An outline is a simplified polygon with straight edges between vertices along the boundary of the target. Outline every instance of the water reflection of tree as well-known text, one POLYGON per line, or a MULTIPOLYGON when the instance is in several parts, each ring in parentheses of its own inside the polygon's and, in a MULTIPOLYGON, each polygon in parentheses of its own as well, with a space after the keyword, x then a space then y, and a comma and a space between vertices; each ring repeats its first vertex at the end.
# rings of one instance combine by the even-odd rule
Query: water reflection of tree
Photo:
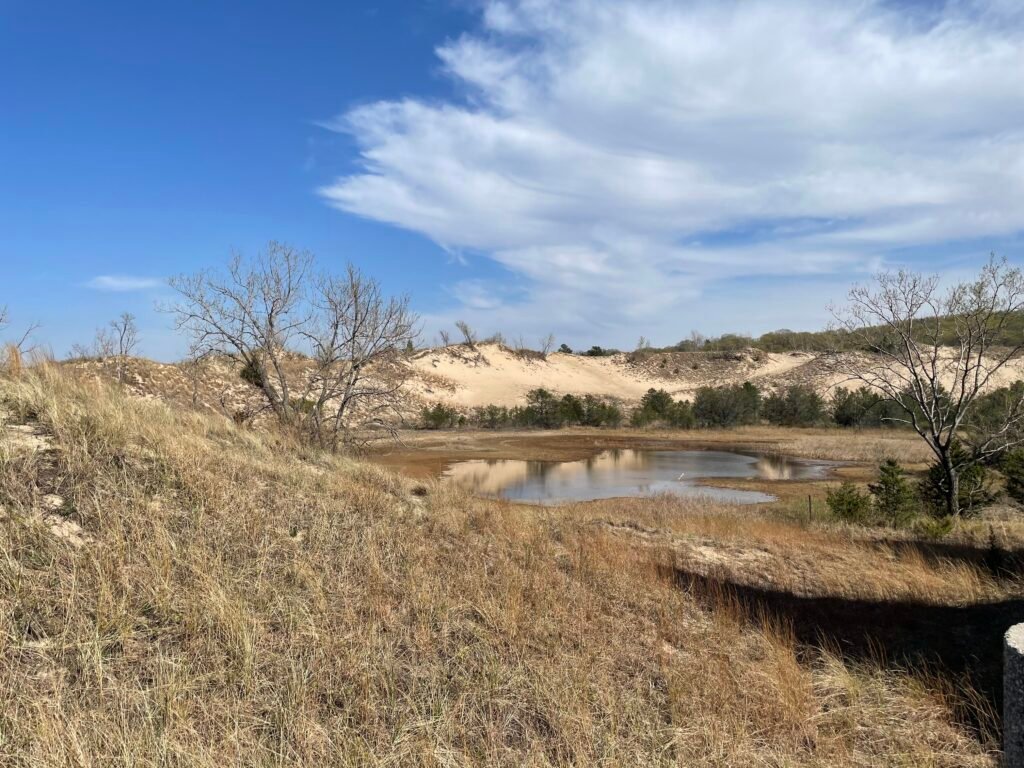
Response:
POLYGON ((757 459, 756 465, 757 477, 764 480, 790 480, 794 478, 794 464, 784 457, 776 455, 764 454, 757 459))
POLYGON ((609 495, 644 495, 664 491, 695 495, 702 493, 721 500, 748 503, 770 500, 770 496, 749 491, 705 487, 696 482, 702 477, 743 477, 767 480, 790 480, 820 474, 821 465, 774 454, 738 453, 727 451, 708 451, 704 457, 694 457, 692 451, 648 451, 625 448, 609 448, 584 459, 568 462, 533 460, 484 459, 453 466, 446 473, 462 486, 476 493, 525 500, 539 500, 599 498, 609 495), (684 468, 685 478, 678 473, 684 468))

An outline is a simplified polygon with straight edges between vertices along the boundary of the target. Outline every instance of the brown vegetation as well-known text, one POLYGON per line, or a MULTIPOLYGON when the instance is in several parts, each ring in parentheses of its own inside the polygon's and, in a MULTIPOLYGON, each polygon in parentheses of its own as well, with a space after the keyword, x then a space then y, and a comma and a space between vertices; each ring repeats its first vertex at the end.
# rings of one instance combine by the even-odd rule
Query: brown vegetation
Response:
MULTIPOLYGON (((806 564, 827 550, 863 594, 927 596, 938 601, 976 599, 1009 588, 973 571, 852 544, 841 535, 761 522, 725 507, 679 508, 655 499, 645 508, 586 507, 538 509, 476 499, 440 482, 405 480, 386 470, 299 447, 280 435, 242 429, 223 417, 170 408, 46 366, 0 380, 0 398, 12 423, 27 425, 50 442, 53 462, 41 462, 3 433, 0 442, 0 753, 3 763, 22 766, 287 764, 344 765, 992 765, 992 742, 958 715, 970 697, 931 676, 805 644, 782 620, 749 615, 725 594, 713 601, 681 585, 678 571, 687 561, 676 540, 760 542, 776 564, 795 548, 807 550, 806 564), (88 539, 81 547, 53 534, 35 513, 46 493, 60 496, 59 514, 79 525, 88 539)), ((837 590, 845 578, 835 575, 820 588, 837 590)))

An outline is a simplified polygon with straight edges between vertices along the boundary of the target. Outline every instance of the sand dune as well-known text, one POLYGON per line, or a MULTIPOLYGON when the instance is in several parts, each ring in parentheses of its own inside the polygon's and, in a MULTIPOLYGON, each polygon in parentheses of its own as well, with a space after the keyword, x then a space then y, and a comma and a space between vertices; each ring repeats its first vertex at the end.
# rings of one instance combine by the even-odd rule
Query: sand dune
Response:
MULTIPOLYGON (((658 353, 639 359, 623 354, 606 357, 590 357, 559 353, 549 354, 546 360, 526 357, 498 345, 479 345, 474 352, 462 347, 436 349, 418 354, 410 363, 418 374, 411 388, 415 394, 425 400, 443 401, 461 407, 495 404, 509 406, 522 403, 527 392, 540 386, 557 393, 591 394, 629 402, 636 401, 651 388, 665 389, 678 398, 689 399, 699 387, 752 382, 769 387, 784 379, 800 379, 799 371, 817 362, 817 356, 807 353, 772 354, 753 350, 741 353, 658 353)), ((813 385, 830 385, 821 372, 815 372, 813 385)))
MULTIPOLYGON (((836 370, 869 370, 880 362, 867 354, 845 353, 839 358, 803 352, 767 353, 752 349, 735 353, 661 352, 640 356, 622 354, 606 357, 589 357, 555 352, 545 359, 535 353, 520 353, 496 344, 480 344, 474 350, 461 345, 422 351, 401 362, 411 368, 406 405, 409 415, 417 413, 424 404, 443 402, 462 410, 490 404, 512 406, 524 403, 528 391, 541 386, 557 394, 597 395, 631 405, 651 388, 665 389, 676 398, 690 400, 699 387, 738 384, 749 381, 768 391, 796 383, 811 386, 828 399, 837 386, 857 387, 861 384, 836 370)), ((262 398, 254 388, 242 381, 239 366, 226 360, 213 361, 198 372, 183 365, 159 363, 142 359, 127 360, 125 386, 137 395, 229 414, 258 409, 262 398)), ((115 361, 79 362, 68 364, 83 374, 106 378, 115 378, 115 361)), ((1013 361, 991 378, 991 387, 1004 386, 1024 377, 1024 358, 1013 361)), ((298 356, 290 363, 297 378, 302 379, 304 363, 298 356)))
MULTIPOLYGON (((511 406, 522 403, 527 392, 540 386, 556 393, 591 394, 635 403, 649 388, 665 389, 677 398, 690 400, 699 387, 738 384, 749 381, 768 391, 794 384, 809 385, 828 398, 837 386, 856 388, 862 383, 839 371, 868 371, 881 363, 875 356, 858 353, 844 353, 838 357, 802 352, 768 353, 753 349, 735 353, 670 352, 649 354, 639 359, 626 353, 607 357, 590 357, 559 353, 550 354, 546 360, 524 356, 491 343, 470 350, 462 346, 435 349, 419 353, 410 361, 416 375, 409 386, 412 395, 428 402, 441 401, 463 408, 492 404, 511 406)), ((990 387, 1004 386, 1024 378, 1024 357, 1010 363, 991 378, 990 387)))

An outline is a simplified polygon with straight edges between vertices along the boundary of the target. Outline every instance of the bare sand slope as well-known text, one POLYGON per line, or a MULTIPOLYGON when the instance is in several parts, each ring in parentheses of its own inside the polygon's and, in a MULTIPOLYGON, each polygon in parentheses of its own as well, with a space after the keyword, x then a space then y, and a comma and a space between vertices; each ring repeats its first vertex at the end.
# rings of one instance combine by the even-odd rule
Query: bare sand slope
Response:
MULTIPOLYGON (((540 386, 556 393, 591 394, 635 403, 649 388, 665 389, 679 399, 690 399, 699 387, 739 384, 749 381, 768 391, 792 384, 809 385, 828 398, 837 386, 858 387, 861 383, 842 371, 868 371, 881 364, 879 359, 865 354, 846 353, 839 357, 800 352, 768 353, 755 350, 733 353, 655 353, 640 357, 621 354, 608 357, 587 357, 553 352, 545 359, 524 355, 491 343, 472 350, 461 346, 430 350, 417 355, 410 361, 416 375, 410 385, 411 394, 426 402, 438 401, 465 408, 491 404, 510 406, 522 403, 527 392, 540 386)), ((1005 386, 1024 377, 1024 358, 1011 362, 991 378, 990 387, 1005 386)))
MULTIPOLYGON (((698 388, 751 382, 768 391, 793 384, 809 385, 828 399, 837 386, 857 387, 861 383, 838 371, 870 370, 880 364, 880 359, 864 354, 845 353, 838 359, 804 352, 770 353, 753 350, 731 353, 676 352, 590 357, 553 352, 545 358, 536 353, 522 353, 494 344, 482 344, 471 350, 463 345, 427 350, 401 360, 398 365, 409 366, 412 374, 406 384, 408 414, 417 414, 422 405, 443 402, 464 410, 490 404, 512 406, 523 403, 528 392, 541 386, 557 394, 594 395, 632 404, 651 388, 664 389, 677 398, 690 400, 698 388)), ((239 366, 227 360, 212 360, 199 369, 135 358, 125 361, 124 385, 136 395, 231 415, 261 412, 262 398, 257 390, 242 380, 239 366)), ((117 362, 108 360, 101 362, 79 362, 67 364, 83 376, 116 379, 117 362)), ((1010 363, 991 378, 990 387, 1005 386, 1024 377, 1024 357, 1010 363)), ((297 356, 289 363, 298 381, 304 378, 306 363, 297 356)))
POLYGON ((672 353, 651 355, 638 360, 624 354, 607 357, 590 357, 559 353, 549 354, 546 359, 517 353, 499 345, 487 344, 472 350, 462 347, 440 348, 421 353, 410 362, 417 375, 411 387, 415 395, 425 400, 441 401, 462 407, 472 407, 490 404, 511 406, 522 402, 527 392, 540 386, 556 393, 590 394, 634 402, 651 388, 662 388, 683 399, 689 399, 698 387, 752 381, 772 386, 775 380, 786 376, 815 360, 813 355, 801 353, 772 354, 755 351, 731 354, 672 353))
POLYGON ((632 370, 614 358, 588 358, 559 353, 549 355, 546 360, 525 358, 497 345, 480 345, 475 354, 455 348, 433 350, 415 357, 411 364, 418 374, 428 374, 430 380, 420 375, 412 385, 413 390, 428 400, 432 394, 441 400, 465 407, 481 406, 489 404, 512 405, 522 402, 527 391, 541 387, 561 393, 595 394, 627 400, 638 400, 653 384, 653 379, 639 370, 632 370), (442 386, 436 387, 436 378, 442 379, 442 386))

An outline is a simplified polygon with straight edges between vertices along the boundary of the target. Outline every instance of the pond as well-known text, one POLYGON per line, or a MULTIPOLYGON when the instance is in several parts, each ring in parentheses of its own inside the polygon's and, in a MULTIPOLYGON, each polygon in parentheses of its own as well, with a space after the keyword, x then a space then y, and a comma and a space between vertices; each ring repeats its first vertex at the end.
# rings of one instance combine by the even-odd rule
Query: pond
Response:
POLYGON ((612 449, 585 460, 560 462, 525 460, 472 460, 455 463, 444 472, 446 477, 477 494, 533 503, 553 503, 656 494, 668 492, 684 496, 697 496, 730 503, 753 504, 774 501, 775 497, 759 491, 722 488, 702 484, 700 479, 711 478, 753 479, 766 481, 816 479, 826 477, 835 463, 797 459, 776 455, 743 453, 719 450, 654 450, 612 449))

